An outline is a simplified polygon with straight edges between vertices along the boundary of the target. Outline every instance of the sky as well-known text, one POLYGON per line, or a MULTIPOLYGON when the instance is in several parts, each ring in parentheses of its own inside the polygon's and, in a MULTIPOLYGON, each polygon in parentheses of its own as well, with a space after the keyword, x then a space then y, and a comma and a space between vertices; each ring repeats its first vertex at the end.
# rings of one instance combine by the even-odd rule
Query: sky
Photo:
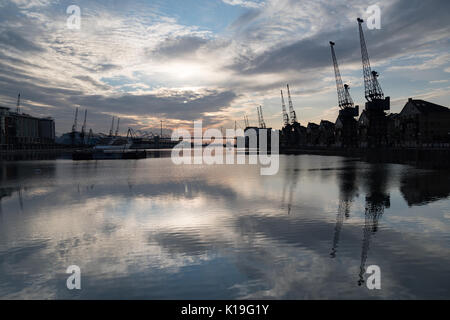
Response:
POLYGON ((394 0, 378 1, 342 0, 331 1, 317 0, 306 1, 296 0, 101 0, 78 1, 38 0, 0 0, 0 105, 14 109, 20 91, 22 111, 37 116, 52 116, 56 122, 56 131, 60 134, 71 130, 75 111, 78 106, 80 125, 84 109, 88 110, 87 127, 97 132, 109 132, 112 116, 121 118, 121 134, 125 133, 127 127, 159 133, 161 119, 166 132, 179 127, 192 128, 194 120, 203 120, 204 127, 233 128, 235 122, 242 128, 244 114, 248 115, 251 124, 257 125, 257 106, 262 105, 267 126, 279 129, 282 125, 280 89, 290 85, 293 103, 300 123, 304 125, 324 119, 334 122, 338 114, 337 97, 329 41, 334 41, 337 58, 344 83, 348 83, 355 104, 363 106, 365 102, 357 17, 368 18, 367 7, 377 4, 381 10, 380 30, 363 25, 372 68, 380 73, 379 81, 386 96, 391 96, 391 112, 400 112, 410 96, 450 107, 450 2, 446 0, 394 0), (77 4, 81 11, 80 30, 67 27, 67 7, 77 4))

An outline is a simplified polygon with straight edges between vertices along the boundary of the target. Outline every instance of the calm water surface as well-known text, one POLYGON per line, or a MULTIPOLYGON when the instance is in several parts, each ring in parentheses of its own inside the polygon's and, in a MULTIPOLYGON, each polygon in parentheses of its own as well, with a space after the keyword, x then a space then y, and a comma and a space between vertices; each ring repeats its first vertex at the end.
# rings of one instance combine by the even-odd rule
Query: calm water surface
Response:
POLYGON ((450 173, 422 170, 403 165, 371 164, 346 158, 305 156, 280 156, 280 170, 276 176, 260 176, 258 166, 175 166, 168 157, 122 161, 74 162, 69 160, 16 162, 0 162, 0 298, 55 299, 93 299, 97 298, 130 299, 238 299, 259 298, 282 299, 384 299, 450 298, 450 173), (370 265, 380 265, 382 289, 370 291, 362 281, 367 278, 363 271, 370 265), (80 291, 66 289, 66 268, 70 265, 80 265, 82 274, 80 291))

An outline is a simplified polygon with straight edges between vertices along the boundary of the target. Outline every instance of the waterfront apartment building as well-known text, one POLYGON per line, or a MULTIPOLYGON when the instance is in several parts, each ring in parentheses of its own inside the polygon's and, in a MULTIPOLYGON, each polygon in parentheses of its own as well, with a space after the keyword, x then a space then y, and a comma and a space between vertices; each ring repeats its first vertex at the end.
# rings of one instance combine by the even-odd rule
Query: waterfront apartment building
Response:
POLYGON ((422 100, 418 100, 410 98, 398 116, 402 142, 406 146, 412 147, 421 146, 425 147, 442 146, 448 146, 450 143, 450 109, 446 107, 422 100))
POLYGON ((55 140, 55 124, 53 118, 38 118, 27 114, 15 112, 11 112, 9 108, 0 106, 0 141, 1 149, 13 149, 34 148, 38 148, 45 145, 53 144, 55 140))

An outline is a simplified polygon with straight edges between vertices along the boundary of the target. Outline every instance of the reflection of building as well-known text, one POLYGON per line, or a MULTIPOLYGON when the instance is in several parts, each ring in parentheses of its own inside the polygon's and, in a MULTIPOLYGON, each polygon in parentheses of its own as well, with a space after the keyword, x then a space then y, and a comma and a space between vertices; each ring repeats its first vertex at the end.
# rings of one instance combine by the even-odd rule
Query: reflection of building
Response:
POLYGON ((445 107, 422 100, 414 100, 410 98, 399 115, 403 141, 406 146, 432 146, 435 144, 450 143, 450 109, 445 107))
POLYGON ((0 139, 2 148, 24 148, 38 146, 42 144, 50 144, 54 143, 55 137, 55 127, 54 120, 50 118, 39 118, 23 113, 11 112, 9 108, 4 107, 0 107, 0 131, 1 137, 0 139))
POLYGON ((365 222, 363 230, 363 237, 361 257, 360 270, 358 284, 361 285, 364 283, 365 266, 369 250, 371 238, 378 230, 378 222, 383 214, 385 209, 390 207, 390 196, 386 190, 387 178, 389 174, 387 166, 378 164, 373 164, 366 179, 367 183, 368 189, 366 196, 365 218, 365 222))
POLYGON ((446 198, 450 195, 450 175, 439 171, 417 172, 411 172, 406 169, 401 179, 400 193, 402 193, 403 197, 409 206, 420 205, 446 198))

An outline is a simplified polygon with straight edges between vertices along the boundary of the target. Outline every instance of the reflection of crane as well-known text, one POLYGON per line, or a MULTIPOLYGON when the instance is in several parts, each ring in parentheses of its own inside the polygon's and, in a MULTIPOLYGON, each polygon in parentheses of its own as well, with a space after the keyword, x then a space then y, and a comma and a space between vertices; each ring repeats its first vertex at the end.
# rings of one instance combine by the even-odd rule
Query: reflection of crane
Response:
MULTIPOLYGON (((286 168, 286 173, 284 178, 285 182, 283 186, 282 197, 282 207, 284 207, 286 190, 287 188, 289 193, 288 196, 288 215, 289 215, 291 211, 294 191, 295 191, 298 183, 299 177, 299 170, 295 167, 297 166, 293 166, 293 168, 286 168), (294 171, 292 171, 288 169, 292 169, 294 171)), ((292 157, 290 158, 294 161, 298 158, 292 157)))
POLYGON ((333 242, 333 246, 331 250, 330 256, 333 258, 337 257, 336 256, 337 250, 339 242, 341 230, 344 222, 344 218, 349 217, 351 201, 341 200, 340 199, 336 221, 333 242))
POLYGON ((293 124, 297 123, 297 118, 295 110, 294 110, 292 101, 289 86, 289 84, 287 84, 288 99, 290 115, 291 123, 293 124))
POLYGON ((385 204, 386 201, 389 201, 389 196, 387 196, 387 199, 382 199, 382 202, 370 202, 374 201, 366 198, 365 221, 363 232, 363 237, 361 257, 360 270, 359 276, 358 285, 362 285, 364 281, 365 266, 368 255, 372 235, 376 233, 378 229, 378 222, 384 212, 385 204))
POLYGON ((282 109, 283 119, 284 125, 287 126, 289 125, 289 116, 286 110, 285 99, 284 101, 283 91, 281 90, 282 109))
POLYGON ((333 240, 333 244, 330 255, 332 258, 336 258, 337 248, 338 248, 341 230, 343 226, 344 220, 349 218, 349 214, 351 209, 351 204, 353 199, 356 194, 357 189, 355 184, 356 176, 356 168, 353 164, 352 166, 344 168, 343 174, 338 175, 340 182, 339 187, 340 191, 338 212, 336 218, 336 222, 333 240))
POLYGON ((363 236, 361 258, 358 285, 361 286, 364 282, 365 267, 368 256, 372 235, 376 233, 378 229, 378 222, 384 212, 385 208, 389 208, 390 204, 390 196, 384 189, 386 181, 385 180, 388 174, 386 167, 376 167, 370 174, 368 178, 369 182, 369 191, 366 197, 365 220, 363 231, 363 236))

